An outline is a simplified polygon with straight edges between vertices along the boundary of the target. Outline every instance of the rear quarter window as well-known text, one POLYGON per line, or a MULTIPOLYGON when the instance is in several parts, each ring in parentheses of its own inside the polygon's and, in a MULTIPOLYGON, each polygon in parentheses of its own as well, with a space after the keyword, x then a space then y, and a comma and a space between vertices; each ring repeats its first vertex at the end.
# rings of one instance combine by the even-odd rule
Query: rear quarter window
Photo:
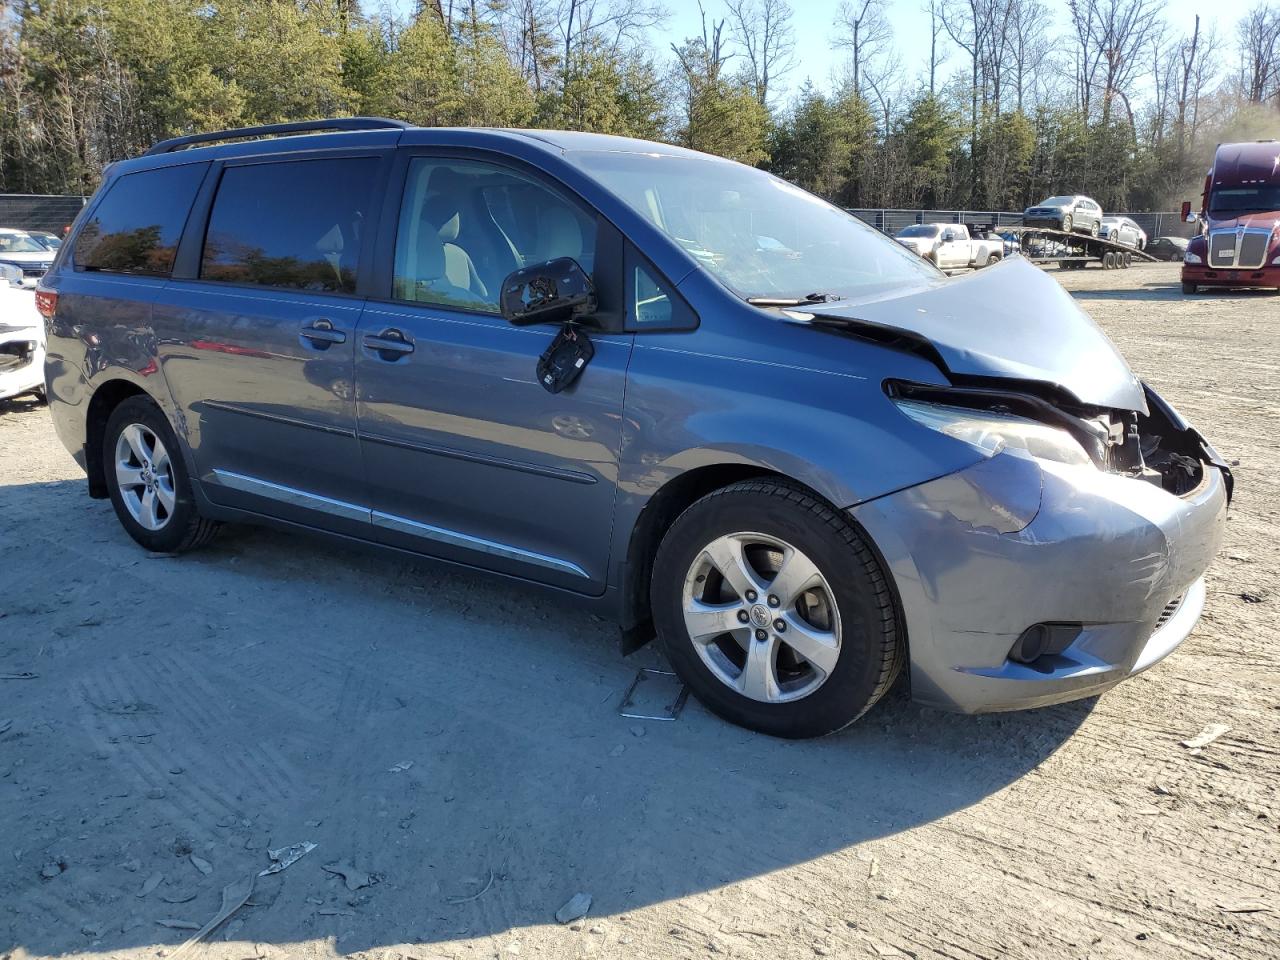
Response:
POLYGON ((107 191, 77 235, 73 253, 74 266, 77 270, 167 277, 171 272, 178 243, 196 193, 208 167, 206 162, 153 169, 120 176, 108 186, 107 191))

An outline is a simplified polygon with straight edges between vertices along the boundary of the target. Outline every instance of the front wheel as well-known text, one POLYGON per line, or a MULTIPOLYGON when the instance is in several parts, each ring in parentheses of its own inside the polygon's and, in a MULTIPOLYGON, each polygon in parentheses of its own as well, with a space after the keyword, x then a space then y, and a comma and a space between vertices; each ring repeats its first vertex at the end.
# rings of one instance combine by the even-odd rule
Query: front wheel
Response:
POLYGON ((830 734, 855 721, 882 697, 898 674, 903 657, 894 604, 885 573, 861 532, 841 514, 799 488, 774 481, 745 481, 711 493, 689 507, 668 530, 655 559, 651 595, 655 624, 669 662, 699 700, 728 721, 778 737, 803 738, 830 734))
POLYGON ((1068 214, 1063 217, 1061 225, 1062 231, 1070 233, 1072 232, 1073 222, 1072 216, 1068 214))
POLYGON ((103 467, 109 495, 120 523, 134 540, 148 550, 165 553, 179 552, 201 546, 212 537, 217 528, 216 522, 202 518, 198 512, 176 436, 161 410, 148 397, 134 396, 120 403, 108 418, 103 440, 103 467))

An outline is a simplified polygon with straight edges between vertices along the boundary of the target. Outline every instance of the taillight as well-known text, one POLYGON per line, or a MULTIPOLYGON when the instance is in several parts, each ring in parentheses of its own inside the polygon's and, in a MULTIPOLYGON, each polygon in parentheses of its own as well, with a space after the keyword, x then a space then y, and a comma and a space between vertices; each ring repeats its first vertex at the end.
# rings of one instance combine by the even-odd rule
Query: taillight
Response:
POLYGON ((56 310, 58 295, 55 291, 38 288, 35 293, 35 304, 38 312, 46 319, 53 319, 56 310))

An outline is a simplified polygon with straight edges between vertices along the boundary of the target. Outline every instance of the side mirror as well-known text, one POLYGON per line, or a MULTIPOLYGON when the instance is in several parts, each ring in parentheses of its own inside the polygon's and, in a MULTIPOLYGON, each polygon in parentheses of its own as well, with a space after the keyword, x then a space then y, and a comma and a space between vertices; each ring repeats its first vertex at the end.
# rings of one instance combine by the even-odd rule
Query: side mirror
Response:
POLYGON ((1190 201, 1183 201, 1181 205, 1181 217, 1184 222, 1189 223, 1195 223, 1197 218, 1192 212, 1192 206, 1190 201))
POLYGON ((558 323, 594 313, 596 309, 596 296, 591 279, 573 258, 563 257, 516 269, 503 281, 500 304, 502 317, 514 325, 528 325, 542 323, 558 323))
POLYGON ((953 242, 956 238, 956 233, 952 230, 945 230, 942 235, 943 242, 953 242))

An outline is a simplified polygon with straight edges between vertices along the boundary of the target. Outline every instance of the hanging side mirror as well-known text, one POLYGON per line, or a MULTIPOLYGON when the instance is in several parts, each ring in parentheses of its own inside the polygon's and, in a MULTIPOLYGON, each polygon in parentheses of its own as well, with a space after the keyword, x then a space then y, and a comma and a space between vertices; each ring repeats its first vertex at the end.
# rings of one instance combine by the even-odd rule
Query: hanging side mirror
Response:
POLYGON ((502 316, 510 323, 521 326, 544 323, 560 323, 582 318, 594 314, 597 304, 596 295, 591 279, 573 258, 563 257, 530 265, 513 271, 503 282, 500 304, 502 316))
POLYGON ((1181 217, 1184 222, 1189 223, 1195 223, 1198 218, 1192 211, 1192 206, 1190 201, 1183 201, 1181 205, 1181 217))

